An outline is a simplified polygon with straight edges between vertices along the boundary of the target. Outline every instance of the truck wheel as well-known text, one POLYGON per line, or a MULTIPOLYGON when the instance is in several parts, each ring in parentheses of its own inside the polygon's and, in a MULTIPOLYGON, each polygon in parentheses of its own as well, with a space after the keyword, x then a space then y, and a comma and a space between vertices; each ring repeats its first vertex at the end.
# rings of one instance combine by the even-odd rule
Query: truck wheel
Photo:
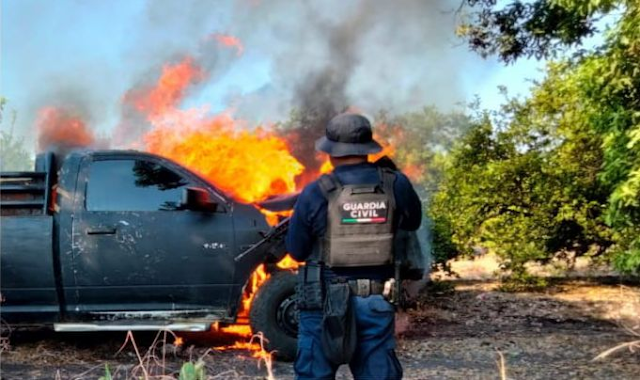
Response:
POLYGON ((264 348, 269 351, 275 351, 275 357, 280 360, 289 361, 295 359, 297 347, 298 313, 295 298, 296 275, 289 271, 279 271, 271 274, 270 278, 259 289, 252 303, 249 318, 250 323, 253 333, 262 332, 267 341, 264 348))

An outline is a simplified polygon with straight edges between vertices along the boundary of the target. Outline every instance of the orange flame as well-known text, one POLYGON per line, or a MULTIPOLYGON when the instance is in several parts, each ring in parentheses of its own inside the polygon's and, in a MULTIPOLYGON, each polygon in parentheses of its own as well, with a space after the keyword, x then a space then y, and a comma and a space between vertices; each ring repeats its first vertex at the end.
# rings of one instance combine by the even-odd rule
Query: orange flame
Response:
MULTIPOLYGON (((204 79, 206 73, 189 57, 185 57, 180 63, 163 66, 161 75, 153 86, 130 90, 123 99, 149 121, 153 128, 143 136, 144 146, 148 151, 171 159, 199 173, 222 191, 243 202, 255 203, 274 195, 293 192, 313 178, 316 172, 301 176, 305 168, 293 156, 286 140, 269 128, 250 129, 240 121, 236 120, 227 112, 214 116, 208 115, 206 109, 191 109, 183 110, 178 108, 189 87, 204 79)), ((82 145, 93 144, 94 138, 81 120, 54 108, 46 108, 41 111, 39 126, 41 130, 40 142, 75 141, 82 145)), ((264 264, 257 267, 247 285, 237 319, 246 321, 256 292, 269 277, 264 264)), ((375 138, 383 144, 383 151, 371 157, 372 162, 385 154, 392 157, 396 154, 394 146, 400 146, 403 140, 397 140, 393 130, 381 128, 382 137, 375 138)), ((214 324, 213 331, 250 338, 252 334, 250 326, 240 324, 227 326, 214 324)), ((222 35, 213 35, 219 44, 236 49, 238 55, 242 55, 243 47, 237 37, 222 35)), ((248 348, 262 358, 268 355, 259 344, 238 342, 233 348, 248 348)), ((276 265, 281 269, 297 269, 299 264, 288 255, 276 265)), ((271 224, 276 222, 279 214, 262 210, 271 224)), ((324 173, 332 170, 331 163, 327 160, 319 171, 324 173)), ((183 344, 182 339, 177 337, 175 345, 183 344)), ((417 167, 410 170, 420 172, 417 167)))
POLYGON ((298 269, 300 265, 300 263, 294 260, 290 255, 286 255, 283 259, 276 264, 278 268, 283 269, 298 269))
MULTIPOLYGON (((370 162, 374 162, 380 158, 386 156, 393 158, 396 151, 395 147, 391 145, 391 143, 384 139, 379 136, 375 135, 374 138, 381 145, 383 149, 378 153, 369 156, 368 158, 370 162)), ((320 174, 330 173, 334 167, 327 156, 325 160, 319 170, 320 174)))
MULTIPOLYGON (((242 301, 242 308, 238 315, 239 318, 248 318, 248 314, 253 300, 257 291, 270 276, 265 270, 264 264, 260 264, 256 269, 248 282, 242 301)), ((293 259, 290 255, 286 255, 283 259, 279 261, 276 265, 279 269, 293 270, 297 269, 301 264, 293 259)))
POLYGON ((239 318, 248 318, 251 305, 256 293, 259 288, 270 276, 266 273, 264 264, 260 264, 256 269, 251 276, 248 282, 247 287, 243 296, 242 303, 242 307, 238 315, 239 318))
POLYGON ((156 84, 151 88, 140 89, 131 91, 125 95, 124 101, 133 105, 140 112, 147 115, 151 122, 154 118, 162 115, 174 109, 184 97, 185 91, 189 86, 198 82, 204 78, 204 72, 194 63, 192 58, 187 56, 180 63, 173 65, 165 65, 162 70, 162 73, 156 84))
POLYGON ((247 341, 243 342, 238 341, 233 343, 235 344, 223 346, 217 346, 213 348, 220 351, 235 349, 239 350, 244 349, 246 349, 252 351, 257 351, 261 348, 259 343, 251 343, 247 341))
MULTIPOLYGON (((213 117, 207 116, 205 110, 194 109, 182 110, 176 108, 182 99, 188 86, 200 80, 204 75, 202 70, 187 56, 180 64, 165 66, 161 75, 154 87, 130 92, 125 98, 125 102, 131 102, 137 110, 145 115, 154 128, 144 136, 146 150, 174 160, 201 174, 221 190, 242 202, 255 202, 263 200, 269 196, 296 191, 295 177, 305 169, 290 153, 285 140, 266 129, 260 128, 249 130, 226 113, 213 117)), ((216 35, 226 43, 236 43, 230 36, 216 35)), ((278 218, 271 215, 269 221, 276 222, 278 218)))
POLYGON ((285 141, 259 128, 254 131, 236 130, 234 120, 229 116, 223 114, 205 122, 196 129, 159 126, 144 136, 148 151, 170 158, 198 172, 210 181, 218 188, 242 202, 255 202, 263 200, 270 196, 296 191, 295 177, 303 172, 303 166, 290 154, 285 141))
POLYGON ((240 56, 244 53, 244 48, 242 42, 237 37, 229 35, 221 34, 213 34, 212 37, 216 39, 220 45, 227 47, 234 48, 236 49, 236 56, 240 56))
MULTIPOLYGON (((264 264, 260 264, 252 274, 247 284, 241 303, 241 308, 238 314, 238 319, 243 320, 248 320, 250 308, 257 291, 271 276, 266 272, 264 264)), ((217 324, 213 326, 213 330, 228 333, 230 333, 246 337, 251 337, 251 332, 249 326, 241 325, 233 325, 221 327, 217 324)), ((298 268, 300 264, 289 255, 287 255, 275 265, 280 269, 293 270, 298 268)))
MULTIPOLYGON (((250 338, 255 337, 250 327, 247 323, 251 305, 257 291, 270 276, 266 271, 263 263, 256 268, 249 280, 242 299, 241 308, 237 315, 238 319, 245 323, 223 326, 218 323, 214 323, 211 328, 211 332, 229 334, 245 338, 250 338)), ((271 354, 267 352, 261 344, 252 341, 246 342, 237 341, 232 345, 213 347, 218 350, 245 349, 251 351, 254 358, 270 359, 271 354)), ((276 264, 277 267, 283 269, 296 269, 301 265, 287 254, 281 261, 276 264)))
POLYGON ((81 118, 63 109, 52 107, 45 107, 40 110, 36 124, 38 132, 38 146, 40 151, 46 150, 47 148, 54 147, 72 148, 89 146, 95 142, 95 137, 81 118))

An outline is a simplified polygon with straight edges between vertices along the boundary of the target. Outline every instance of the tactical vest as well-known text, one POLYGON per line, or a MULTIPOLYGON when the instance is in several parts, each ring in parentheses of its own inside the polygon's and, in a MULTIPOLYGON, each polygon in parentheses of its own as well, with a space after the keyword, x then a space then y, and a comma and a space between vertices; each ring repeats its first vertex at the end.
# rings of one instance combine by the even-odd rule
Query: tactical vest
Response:
POLYGON ((320 241, 319 248, 321 260, 329 267, 351 267, 389 265, 394 263, 394 217, 396 208, 393 187, 395 175, 390 169, 379 168, 380 183, 372 185, 342 185, 333 174, 322 175, 319 179, 319 186, 328 202, 327 215, 327 229, 324 237, 320 241))

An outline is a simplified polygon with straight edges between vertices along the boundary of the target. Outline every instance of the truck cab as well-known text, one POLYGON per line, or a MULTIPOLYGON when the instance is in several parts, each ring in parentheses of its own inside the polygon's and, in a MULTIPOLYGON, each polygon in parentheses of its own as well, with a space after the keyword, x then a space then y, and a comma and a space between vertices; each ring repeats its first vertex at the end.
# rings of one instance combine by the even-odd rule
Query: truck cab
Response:
MULTIPOLYGON (((53 324, 58 331, 129 330, 164 329, 194 331, 208 330, 212 322, 232 323, 236 320, 245 286, 258 264, 276 262, 285 255, 283 239, 287 220, 272 229, 256 206, 235 201, 195 173, 165 158, 136 151, 78 151, 61 158, 49 153, 38 158, 35 172, 2 173, 1 267, 3 304, 1 317, 13 324, 53 324)), ((293 296, 293 281, 291 285, 287 299, 293 296)))

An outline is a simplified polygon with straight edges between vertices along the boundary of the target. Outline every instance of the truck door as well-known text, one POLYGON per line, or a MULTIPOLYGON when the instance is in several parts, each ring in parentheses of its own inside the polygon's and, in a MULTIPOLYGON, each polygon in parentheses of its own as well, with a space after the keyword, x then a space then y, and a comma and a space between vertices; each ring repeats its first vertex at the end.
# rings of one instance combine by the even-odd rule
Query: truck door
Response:
MULTIPOLYGON (((183 191, 187 186, 206 187, 199 179, 169 162, 152 157, 135 158, 127 157, 96 156, 85 160, 79 179, 72 236, 73 243, 70 273, 65 273, 65 283, 72 276, 73 282, 65 289, 70 312, 96 311, 224 309, 228 303, 234 272, 233 250, 234 242, 231 211, 222 201, 215 212, 188 211, 180 208, 183 191)), ((222 199, 208 186, 213 200, 222 199)))

